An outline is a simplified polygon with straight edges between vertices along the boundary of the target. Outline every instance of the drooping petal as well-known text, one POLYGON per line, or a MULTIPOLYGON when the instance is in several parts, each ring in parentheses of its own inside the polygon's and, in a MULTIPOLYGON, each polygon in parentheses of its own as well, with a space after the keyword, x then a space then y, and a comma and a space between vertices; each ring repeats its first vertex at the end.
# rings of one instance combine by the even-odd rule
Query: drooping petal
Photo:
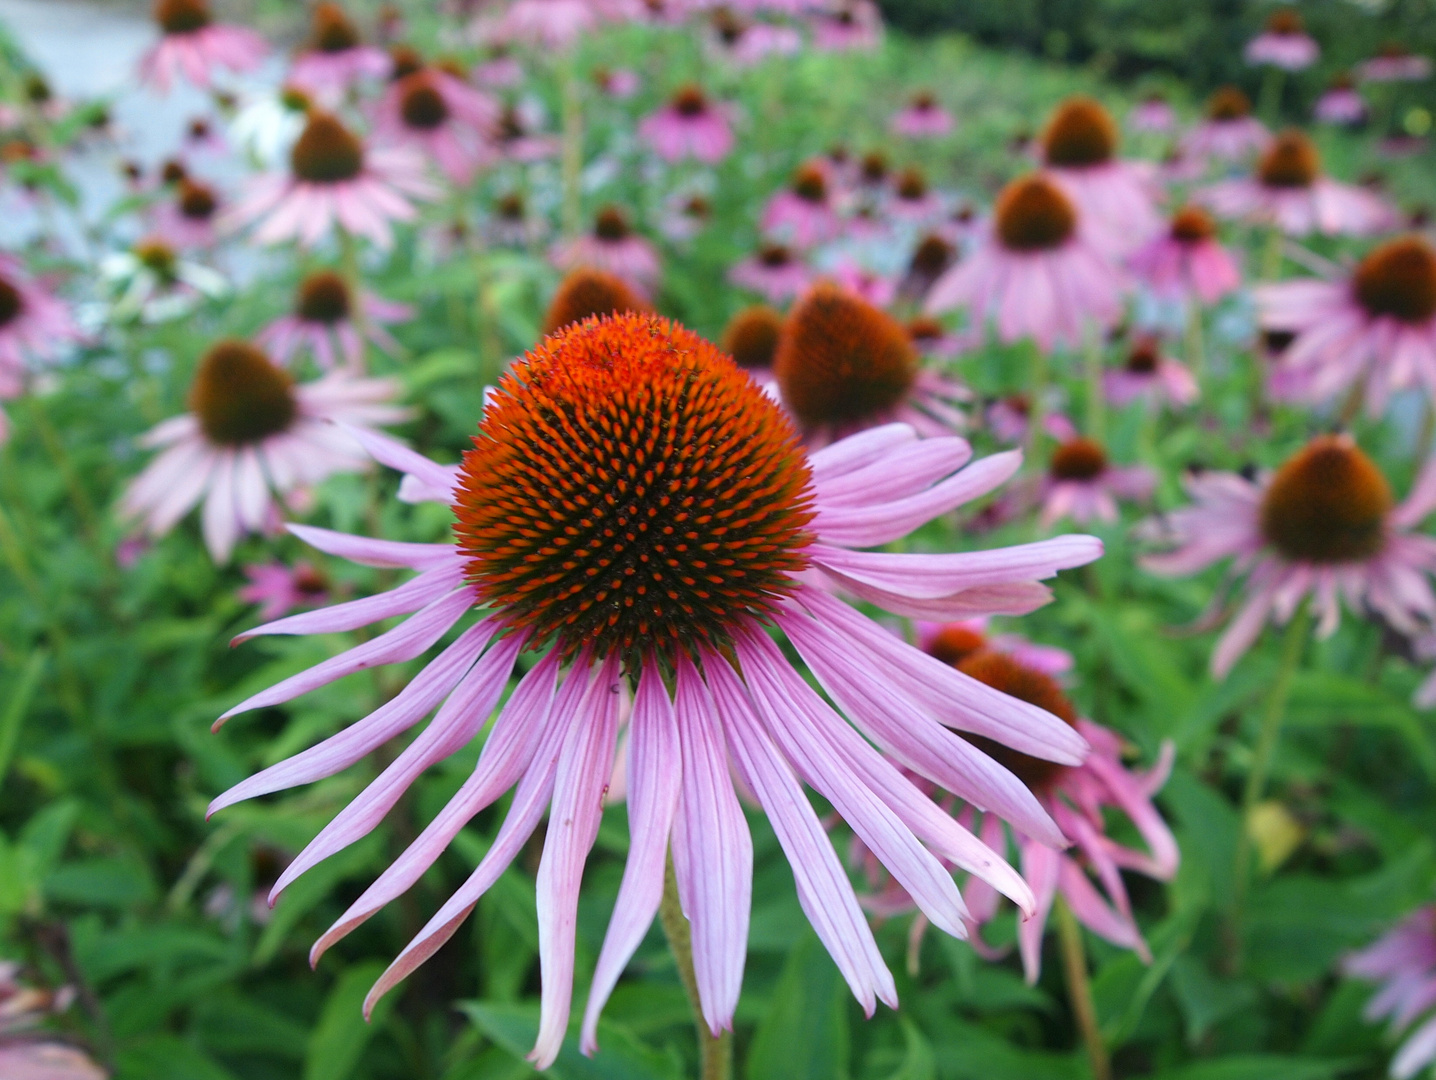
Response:
POLYGON ((389 591, 270 622, 239 634, 231 642, 236 644, 254 637, 268 635, 305 635, 348 631, 402 614, 411 614, 458 587, 463 579, 464 565, 456 561, 423 572, 418 576, 389 591))

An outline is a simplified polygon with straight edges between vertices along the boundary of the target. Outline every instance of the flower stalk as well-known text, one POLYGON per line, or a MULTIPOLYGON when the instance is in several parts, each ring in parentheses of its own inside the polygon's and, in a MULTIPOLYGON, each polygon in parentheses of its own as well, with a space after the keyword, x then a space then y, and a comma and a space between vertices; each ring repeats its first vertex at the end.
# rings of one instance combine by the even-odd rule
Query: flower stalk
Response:
POLYGON ((726 1030, 716 1037, 712 1035, 703 1016, 692 955, 690 925, 681 908, 671 853, 666 864, 663 895, 659 911, 660 922, 677 964, 680 978, 693 1013, 698 1042, 700 1065, 699 1080, 732 1080, 732 1032, 726 1030))
POLYGON ((1060 942, 1070 1006, 1088 1055, 1094 1080, 1113 1080, 1110 1057, 1098 1024, 1087 967, 1087 961, 1080 928, 1075 917, 1060 894, 1054 901, 1054 912, 1058 925, 1060 942))

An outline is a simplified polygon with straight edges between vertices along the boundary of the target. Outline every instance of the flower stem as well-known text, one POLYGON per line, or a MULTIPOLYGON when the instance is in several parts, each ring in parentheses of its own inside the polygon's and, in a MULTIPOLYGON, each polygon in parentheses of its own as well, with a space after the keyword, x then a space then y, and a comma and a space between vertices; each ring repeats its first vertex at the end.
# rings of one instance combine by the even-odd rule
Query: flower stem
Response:
POLYGON ((1188 314, 1186 328, 1186 358, 1192 374, 1199 386, 1203 381, 1205 365, 1205 356, 1201 306, 1194 298, 1188 301, 1188 314))
POLYGON ((1094 323, 1088 323, 1084 337, 1084 362, 1087 386, 1087 436, 1099 442, 1104 441, 1105 419, 1105 405, 1103 389, 1104 359, 1100 328, 1094 323))
POLYGON ((1260 95, 1259 114, 1270 127, 1274 128, 1279 124, 1282 92, 1284 85, 1284 70, 1274 65, 1269 65, 1264 77, 1260 95))
POLYGON ((1047 354, 1037 343, 1030 343, 1033 351, 1028 390, 1028 423, 1026 456, 1029 465, 1035 467, 1040 460, 1045 422, 1045 393, 1047 377, 1047 354))
POLYGON ((1261 266, 1261 278, 1265 281, 1274 281, 1279 278, 1283 259, 1283 236, 1280 226, 1272 224, 1267 236, 1261 266))
POLYGON ((1091 989, 1084 946, 1079 924, 1060 894, 1054 901, 1054 913, 1057 921, 1069 1000, 1076 1022, 1088 1054, 1094 1080, 1111 1080, 1112 1074, 1110 1058, 1098 1024, 1091 989))
POLYGON ((732 1032, 725 1031, 716 1037, 712 1035, 703 1017, 692 955, 690 926, 681 909, 673 863, 670 854, 665 871, 664 891, 659 912, 660 921, 676 961, 680 977, 693 1013, 697 1034, 700 1063, 700 1080, 732 1080, 732 1032))
POLYGON ((575 63, 571 57, 563 70, 561 166, 562 192, 562 223, 564 235, 569 238, 576 237, 581 230, 580 182, 582 169, 583 125, 581 86, 575 63))

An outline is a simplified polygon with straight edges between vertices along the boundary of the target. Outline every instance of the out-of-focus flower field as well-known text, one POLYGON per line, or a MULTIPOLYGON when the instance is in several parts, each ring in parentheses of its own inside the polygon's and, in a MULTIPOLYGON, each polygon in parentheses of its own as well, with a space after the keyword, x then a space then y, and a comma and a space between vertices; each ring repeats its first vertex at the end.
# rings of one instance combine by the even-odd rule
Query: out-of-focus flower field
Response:
POLYGON ((1421 14, 1351 5, 1338 20, 1255 3, 1219 86, 1187 82, 1190 65, 1075 63, 889 27, 869 0, 413 0, 409 4, 160 1, 143 13, 150 41, 122 92, 74 99, 0 27, 0 1080, 504 1080, 515 1077, 790 1080, 1312 1080, 1429 1074, 1436 1049, 1436 246, 1428 58, 1401 45, 1421 14))

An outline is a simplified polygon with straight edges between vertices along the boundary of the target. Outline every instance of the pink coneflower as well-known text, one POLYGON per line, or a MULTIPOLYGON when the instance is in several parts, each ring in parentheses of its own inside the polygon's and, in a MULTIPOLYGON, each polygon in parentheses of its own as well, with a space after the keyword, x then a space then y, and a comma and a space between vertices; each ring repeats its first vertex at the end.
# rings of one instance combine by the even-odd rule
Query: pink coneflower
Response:
POLYGON ((920 357, 934 359, 952 359, 981 344, 974 335, 953 333, 939 320, 925 316, 919 316, 906 321, 904 328, 914 349, 920 357))
POLYGON ((859 430, 895 421, 906 423, 925 435, 947 435, 967 425, 958 404, 971 398, 969 392, 957 382, 921 365, 921 358, 903 326, 863 297, 834 283, 822 282, 812 288, 793 308, 785 320, 773 361, 773 372, 782 401, 811 445, 820 445, 859 430))
POLYGON ((1378 196, 1362 188, 1333 181, 1322 173, 1320 155, 1309 137, 1294 128, 1280 133, 1260 158, 1255 176, 1217 182, 1198 192, 1197 197, 1221 215, 1276 226, 1291 236, 1305 236, 1311 233, 1363 235, 1378 232, 1393 226, 1397 218, 1391 207, 1378 196))
POLYGON ((1354 611, 1374 611, 1400 632, 1411 634, 1436 615, 1436 599, 1426 578, 1436 567, 1436 541, 1413 532, 1436 505, 1436 468, 1428 465, 1403 504, 1394 506, 1390 488, 1379 468, 1345 435, 1317 437, 1273 474, 1251 481, 1232 473, 1205 473, 1189 478, 1186 485, 1195 503, 1148 527, 1156 538, 1175 544, 1175 550, 1143 560, 1148 569, 1167 575, 1190 575, 1230 556, 1233 576, 1245 575, 1247 598, 1219 642, 1212 659, 1213 673, 1222 678, 1257 638, 1269 618, 1286 624, 1308 596, 1319 619, 1318 635, 1329 636, 1338 627, 1342 597, 1354 611))
POLYGON ((1134 273, 1158 295, 1186 300, 1194 296, 1205 304, 1211 304, 1240 287, 1241 273, 1235 258, 1217 239, 1215 223, 1207 212, 1199 207, 1183 206, 1174 213, 1167 230, 1130 256, 1129 264, 1134 273))
MULTIPOLYGON (((1028 396, 1019 394, 1001 398, 991 403, 985 411, 986 423, 994 438, 1000 442, 1016 445, 1024 444, 1029 440, 1030 418, 1034 404, 1028 396)), ((1049 437, 1063 443, 1076 439, 1078 435, 1075 425, 1064 414, 1046 408, 1043 413, 1043 431, 1049 437)))
POLYGON ((1363 1011, 1369 1021, 1389 1020, 1394 1036, 1406 1032, 1419 1020, 1423 1021, 1409 1033, 1390 1064, 1389 1075, 1397 1080, 1409 1080, 1436 1061, 1436 1017, 1432 1011, 1436 1003, 1436 905, 1427 904, 1410 913, 1394 928, 1370 946, 1347 957, 1342 964, 1344 974, 1379 984, 1380 989, 1363 1011))
POLYGON ((1125 254, 1160 230, 1160 219, 1153 202, 1154 173, 1150 163, 1117 160, 1119 129, 1107 109, 1091 97, 1075 96, 1064 101, 1053 114, 1039 140, 1046 174, 1052 177, 1077 206, 1089 237, 1114 254, 1125 254))
POLYGON ((1264 31, 1245 45, 1244 56, 1247 62, 1254 65, 1270 65, 1291 72, 1301 71, 1311 66, 1319 57, 1320 49, 1315 40, 1305 33, 1302 17, 1293 9, 1285 8, 1274 12, 1268 17, 1264 31))
POLYGON ((273 497, 287 497, 333 473, 363 469, 367 461, 352 436, 334 422, 365 426, 396 422, 407 414, 389 403, 399 390, 392 380, 362 379, 338 370, 313 383, 297 385, 256 346, 234 339, 214 345, 202 359, 189 395, 189 411, 155 426, 140 442, 144 446, 163 450, 126 490, 120 505, 125 516, 140 519, 149 536, 164 536, 196 504, 204 500, 202 524, 206 545, 217 562, 227 561, 240 535, 278 527, 278 513, 273 497))
POLYGON ((453 184, 468 185, 477 169, 496 157, 496 152, 487 140, 499 121, 500 109, 490 98, 453 75, 438 68, 425 67, 393 80, 377 105, 375 132, 378 139, 415 150, 435 162, 453 184))
POLYGON ((330 599, 331 583, 327 576, 307 562, 296 563, 292 567, 279 562, 265 564, 248 564, 243 570, 250 583, 238 591, 238 598, 244 603, 260 605, 259 618, 268 621, 281 617, 296 607, 315 607, 330 599))
POLYGON ((558 246, 551 253, 552 263, 561 270, 571 270, 585 265, 612 273, 634 285, 646 294, 652 291, 660 278, 661 264, 656 250, 650 242, 632 230, 626 213, 617 206, 607 205, 597 212, 591 232, 558 246))
POLYGON ((1106 371, 1104 379, 1105 394, 1114 405, 1124 406, 1138 399, 1179 407, 1191 404, 1199 395, 1198 382, 1186 366, 1166 355, 1158 338, 1144 335, 1132 343, 1122 367, 1106 371))
POLYGON ((897 295, 897 283, 895 279, 865 266, 851 256, 841 256, 831 266, 824 276, 845 290, 861 298, 868 303, 880 308, 885 308, 892 304, 897 295))
POLYGON ((1365 82, 1423 81, 1431 76, 1432 65, 1429 57, 1413 54, 1400 42, 1393 41, 1384 44, 1375 56, 1359 65, 1357 70, 1359 78, 1365 82))
POLYGON ((499 40, 526 44, 543 50, 566 51, 579 37, 595 30, 599 22, 599 12, 591 0, 512 0, 508 8, 492 27, 492 35, 499 40))
POLYGON ((909 224, 933 223, 942 216, 944 209, 943 199, 929 186, 925 173, 917 167, 907 167, 894 178, 890 196, 884 200, 883 207, 891 218, 909 224))
POLYGON ((882 19, 878 7, 869 0, 833 0, 828 8, 814 12, 810 18, 814 46, 818 49, 834 52, 877 48, 882 36, 882 19))
POLYGON ((474 76, 479 83, 486 86, 498 88, 515 86, 523 82, 524 76, 523 66, 505 42, 489 43, 484 57, 475 69, 474 76))
POLYGON ((1070 518, 1080 526, 1099 521, 1109 524, 1115 523, 1119 516, 1117 500, 1143 501, 1150 497, 1158 479, 1152 470, 1144 466, 1121 467, 1112 465, 1104 447, 1093 439, 1078 436, 1063 443, 1053 451, 1047 472, 1042 481, 1040 496, 1042 502, 1041 525, 1045 528, 1064 518, 1070 518))
POLYGON ((65 304, 26 273, 21 262, 12 256, 0 253, 0 382, 15 388, 16 395, 28 364, 51 361, 63 347, 80 339, 80 334, 65 304))
POLYGON ((727 105, 710 100, 699 85, 691 83, 680 88, 667 104, 645 117, 639 124, 638 132, 660 158, 671 163, 691 158, 710 165, 722 161, 732 150, 734 139, 727 105))
POLYGON ((297 351, 307 348, 324 371, 333 370, 341 362, 353 372, 362 372, 365 338, 391 354, 401 351, 398 342, 384 329, 384 325, 406 321, 414 315, 412 308, 366 293, 359 294, 357 305, 353 290, 340 274, 326 270, 309 274, 297 287, 293 312, 272 322, 255 339, 279 365, 287 366, 297 351))
POLYGON ((1152 93, 1147 95, 1132 109, 1127 118, 1127 124, 1134 131, 1149 133, 1166 133, 1175 130, 1177 119, 1175 111, 1161 93, 1152 93))
POLYGON ((814 159, 801 166, 794 174, 787 188, 771 197, 762 217, 762 228, 802 249, 833 239, 840 230, 841 223, 835 208, 835 196, 828 166, 822 160, 814 159))
POLYGON ((214 23, 207 0, 155 0, 153 14, 163 36, 140 60, 140 78, 163 94, 168 92, 177 75, 182 75, 197 88, 208 89, 212 84, 211 77, 216 68, 243 73, 257 68, 266 55, 267 45, 261 36, 244 27, 214 23))
POLYGON ((1360 384, 1372 417, 1383 414, 1392 392, 1418 385, 1436 400, 1436 253, 1424 238, 1414 235, 1386 242, 1371 251, 1344 280, 1296 280, 1259 286, 1256 291, 1259 325, 1265 330, 1283 331, 1296 335, 1281 357, 1281 368, 1299 379, 1309 400, 1327 401, 1360 384))
POLYGON ((945 136, 952 131, 954 124, 952 115, 938 103, 935 95, 930 91, 925 90, 914 93, 906 106, 891 118, 889 126, 893 133, 911 138, 935 138, 945 136))
POLYGON ((959 249, 940 232, 934 231, 923 236, 913 248, 906 271, 899 286, 898 294, 905 299, 914 302, 921 301, 941 277, 959 258, 959 249))
POLYGON ((1314 111, 1315 118, 1324 123, 1346 126, 1358 124, 1366 118, 1367 108, 1365 101, 1357 90, 1350 75, 1342 72, 1334 78, 1315 104, 1314 111))
POLYGON ((384 50, 364 44, 358 31, 342 7, 331 0, 322 0, 314 6, 310 36, 303 51, 297 56, 288 77, 289 82, 314 94, 330 105, 336 104, 353 85, 364 80, 385 79, 391 72, 391 59, 384 50))
POLYGON ((1244 160, 1264 150, 1270 142, 1271 134, 1264 124, 1252 115, 1252 106, 1248 95, 1238 87, 1229 85, 1217 89, 1207 100, 1204 119, 1183 139, 1183 148, 1187 156, 1200 161, 1209 157, 1231 162, 1244 160))
POLYGON ((1028 611, 1049 595, 1037 580, 1100 554, 1094 538, 1069 537, 994 553, 900 556, 871 551, 1005 480, 1018 463, 1008 454, 960 470, 970 451, 960 439, 922 440, 901 424, 869 432, 808 457, 779 408, 732 362, 699 337, 656 316, 631 314, 574 325, 516 361, 490 396, 472 448, 457 467, 438 466, 382 437, 363 436, 374 453, 454 510, 456 545, 400 543, 295 527, 315 547, 359 561, 418 569, 420 575, 384 596, 290 618, 245 634, 343 632, 389 616, 416 613, 404 624, 248 699, 225 715, 282 703, 354 671, 418 656, 476 608, 483 613, 387 706, 327 741, 242 783, 213 802, 211 810, 337 773, 439 708, 428 728, 286 868, 275 890, 372 830, 421 771, 473 742, 502 696, 521 651, 547 649, 499 710, 471 777, 413 844, 315 944, 317 957, 418 881, 470 819, 518 784, 504 824, 478 867, 375 984, 368 1007, 440 948, 548 816, 537 880, 542 1006, 532 1061, 541 1069, 553 1063, 568 1027, 581 880, 617 751, 621 679, 635 689, 624 761, 632 845, 584 1016, 581 1047, 593 1053, 599 1013, 658 909, 670 847, 706 1028, 730 1028, 742 981, 752 883, 752 847, 733 776, 767 813, 793 869, 804 910, 866 1012, 896 992, 846 875, 801 785, 805 780, 836 809, 940 929, 962 936, 965 910, 944 859, 1031 908, 1031 893, 1015 872, 917 790, 875 747, 1050 844, 1062 843, 1055 825, 1019 783, 942 724, 1063 764, 1078 764, 1086 742, 1060 719, 967 678, 903 642, 803 576, 818 577, 901 614, 976 606, 1028 611), (781 629, 849 718, 835 711, 785 659, 764 626, 781 629), (587 490, 601 483, 616 501, 591 503, 587 490), (614 464, 638 484, 613 486, 614 464), (701 513, 709 498, 727 514, 701 513))
POLYGON ((803 42, 801 34, 792 26, 768 22, 747 20, 727 6, 719 6, 710 13, 710 33, 711 49, 734 64, 745 66, 756 64, 770 56, 795 54, 801 50, 803 42))
POLYGON ((153 234, 179 250, 190 250, 210 247, 217 242, 216 220, 220 209, 218 194, 212 186, 185 177, 180 181, 172 196, 156 207, 153 234))
POLYGON ((10 1080, 106 1080, 109 1074, 81 1050, 57 1041, 53 1034, 40 1028, 47 1016, 62 1013, 69 1008, 77 996, 73 986, 52 991, 26 985, 19 981, 20 966, 12 961, 0 960, 0 1075, 10 1080))
POLYGON ((664 207, 658 223, 659 230, 668 238, 675 241, 688 241, 712 224, 714 209, 710 197, 701 190, 680 190, 673 191, 665 200, 664 207))
POLYGON ((993 650, 1008 655, 1019 664, 1054 678, 1062 678, 1074 668, 1073 656, 1065 649, 1034 643, 1017 634, 992 634, 987 617, 943 623, 915 619, 914 627, 918 632, 920 649, 953 667, 980 651, 993 650))
POLYGON ((537 133, 542 120, 541 111, 530 103, 521 103, 517 105, 505 105, 500 114, 494 136, 495 144, 505 158, 518 163, 528 163, 557 155, 559 151, 559 140, 552 136, 537 133))
POLYGON ((728 279, 733 284, 761 295, 771 303, 780 304, 800 294, 812 283, 813 273, 801 259, 785 244, 764 243, 756 252, 737 263, 729 270, 728 279))
POLYGON ((391 223, 411 221, 417 214, 409 198, 433 198, 439 193, 424 175, 423 159, 407 148, 369 148, 330 113, 314 112, 291 150, 289 174, 261 177, 247 196, 222 218, 224 227, 236 228, 263 218, 254 238, 264 245, 292 239, 311 247, 326 238, 336 225, 385 249, 392 245, 391 223))
POLYGON ((641 85, 641 80, 637 73, 625 68, 598 67, 594 69, 591 76, 593 83, 605 96, 618 100, 625 100, 636 94, 641 85))
POLYGON ((1103 251, 1087 239, 1076 205, 1051 180, 1042 175, 1031 175, 1008 184, 999 195, 993 214, 974 250, 941 278, 929 294, 924 307, 930 315, 965 306, 975 327, 994 320, 999 338, 1005 343, 1031 337, 1045 350, 1058 343, 1074 347, 1081 342, 1084 324, 1112 325, 1120 318, 1122 279, 1103 251))

